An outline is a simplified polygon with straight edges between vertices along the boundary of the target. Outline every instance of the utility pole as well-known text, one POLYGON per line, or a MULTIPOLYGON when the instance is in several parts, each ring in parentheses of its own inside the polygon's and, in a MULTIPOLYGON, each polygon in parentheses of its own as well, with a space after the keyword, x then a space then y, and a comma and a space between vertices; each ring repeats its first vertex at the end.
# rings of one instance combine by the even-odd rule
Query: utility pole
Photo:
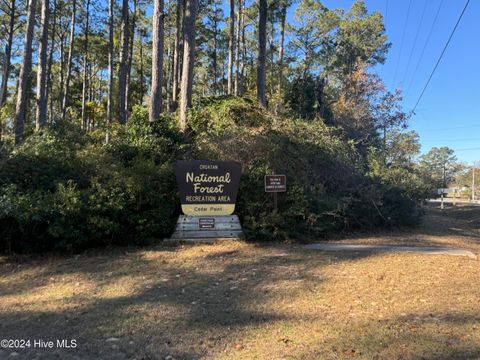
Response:
POLYGON ((441 210, 445 209, 444 208, 444 193, 446 186, 446 164, 444 164, 443 167, 443 182, 441 192, 441 210))
POLYGON ((472 173, 472 202, 475 202, 475 162, 473 162, 472 173))

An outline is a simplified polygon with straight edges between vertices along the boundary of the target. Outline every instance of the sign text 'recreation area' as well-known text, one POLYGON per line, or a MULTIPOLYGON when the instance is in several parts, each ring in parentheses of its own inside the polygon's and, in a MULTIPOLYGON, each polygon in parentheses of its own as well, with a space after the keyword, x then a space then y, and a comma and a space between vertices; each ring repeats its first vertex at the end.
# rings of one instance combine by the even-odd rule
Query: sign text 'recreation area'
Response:
POLYGON ((186 215, 231 215, 234 211, 241 173, 241 166, 238 162, 225 161, 193 160, 191 161, 178 161, 175 168, 176 179, 179 187, 182 210, 186 215))

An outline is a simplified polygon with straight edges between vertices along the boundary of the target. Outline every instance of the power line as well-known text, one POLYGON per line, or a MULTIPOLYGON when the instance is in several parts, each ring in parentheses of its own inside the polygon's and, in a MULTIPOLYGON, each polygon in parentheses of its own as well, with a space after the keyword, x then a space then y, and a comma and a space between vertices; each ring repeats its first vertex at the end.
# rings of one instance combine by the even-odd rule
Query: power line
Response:
POLYGON ((388 17, 388 6, 389 0, 386 0, 385 15, 385 24, 384 22, 385 28, 387 23, 388 17))
POLYGON ((456 149, 452 149, 450 150, 457 151, 473 151, 480 150, 480 147, 474 147, 472 148, 464 148, 456 149))
POLYGON ((454 27, 437 61, 435 66, 432 71, 419 97, 412 111, 414 113, 417 107, 433 76, 451 40, 468 6, 471 0, 467 0, 467 1, 454 27))
POLYGON ((477 148, 470 148, 456 149, 452 149, 455 151, 467 151, 480 150, 480 147, 475 147, 477 148))
POLYGON ((477 136, 477 138, 473 138, 455 139, 437 139, 433 138, 429 139, 421 138, 422 142, 456 142, 475 141, 480 141, 480 140, 477 136))
POLYGON ((440 2, 433 21, 430 28, 429 32, 423 47, 421 54, 417 63, 412 77, 407 90, 405 97, 409 95, 408 94, 412 85, 414 79, 417 73, 420 64, 423 59, 424 54, 429 41, 433 32, 434 27, 436 23, 441 9, 443 4, 444 0, 441 0, 440 2))
POLYGON ((421 15, 420 21, 416 31, 416 35, 415 36, 413 45, 409 55, 406 71, 401 84, 404 84, 407 77, 411 62, 414 50, 415 50, 417 42, 421 27, 423 23, 424 17, 426 10, 427 4, 427 0, 424 0, 424 6, 421 15))
MULTIPOLYGON (((386 29, 388 17, 388 5, 389 1, 387 0, 386 1, 385 12, 384 29, 386 33, 386 29)), ((380 77, 383 78, 384 66, 382 66, 380 72, 380 77)))
POLYGON ((412 0, 410 0, 407 12, 407 15, 402 34, 400 50, 394 75, 393 85, 395 88, 395 84, 397 76, 399 66, 402 52, 403 48, 404 40, 407 26, 410 14, 411 4, 412 4, 412 0))
POLYGON ((480 127, 480 124, 475 124, 477 125, 466 125, 462 126, 450 127, 436 128, 436 127, 428 129, 428 132, 437 131, 443 131, 461 129, 465 129, 476 128, 480 127))

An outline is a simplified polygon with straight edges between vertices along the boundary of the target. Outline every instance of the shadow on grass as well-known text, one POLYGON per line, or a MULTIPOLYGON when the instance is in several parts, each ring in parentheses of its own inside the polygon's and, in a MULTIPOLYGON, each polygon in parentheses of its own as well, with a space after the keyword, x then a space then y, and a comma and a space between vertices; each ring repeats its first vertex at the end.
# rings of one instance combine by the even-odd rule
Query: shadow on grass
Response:
MULTIPOLYGON (((357 255, 334 256, 304 252, 300 250, 283 253, 290 248, 278 246, 280 253, 274 253, 267 256, 252 256, 251 251, 228 250, 202 254, 200 247, 198 256, 187 263, 170 262, 170 248, 165 254, 158 247, 151 251, 139 252, 107 258, 100 256, 83 259, 76 264, 73 259, 47 263, 48 268, 39 272, 39 276, 50 274, 78 274, 86 277, 100 287, 114 284, 123 277, 144 275, 148 277, 146 284, 140 284, 127 295, 104 297, 84 292, 63 301, 81 300, 80 304, 73 309, 66 306, 49 304, 46 299, 20 308, 2 309, 2 297, 9 295, 24 296, 29 290, 45 291, 35 279, 28 279, 0 294, 0 337, 13 338, 54 340, 59 339, 76 339, 80 347, 72 350, 61 349, 51 350, 27 349, 18 351, 21 356, 30 359, 38 353, 48 356, 58 356, 63 359, 120 359, 124 358, 149 359, 162 359, 169 355, 179 359, 190 359, 203 357, 226 346, 246 328, 292 319, 290 315, 270 310, 268 304, 286 299, 305 289, 281 287, 287 282, 318 285, 322 280, 317 276, 311 276, 310 271, 311 260, 318 259, 320 264, 328 258, 339 261, 356 258, 357 255), (148 257, 158 251, 162 254, 162 258, 148 257), (111 337, 119 339, 107 342, 111 337)), ((358 257, 365 257, 371 254, 359 254, 358 257)))
MULTIPOLYGON (((311 269, 320 270, 328 264, 365 258, 378 255, 364 252, 330 254, 305 250, 292 246, 264 244, 260 253, 253 245, 230 246, 208 249, 208 245, 186 247, 187 257, 175 258, 181 247, 160 246, 129 252, 116 250, 111 254, 106 250, 98 255, 82 255, 78 258, 38 260, 32 262, 34 275, 22 277, 20 283, 0 286, 0 338, 42 339, 47 340, 74 339, 78 341, 78 349, 31 349, 17 350, 23 359, 34 359, 38 354, 43 359, 164 359, 168 354, 177 359, 195 359, 209 357, 230 348, 237 340, 241 341, 246 328, 262 329, 262 336, 269 336, 268 329, 272 324, 309 321, 310 315, 292 315, 287 309, 288 301, 311 286, 321 290, 323 279, 311 269), (139 280, 127 294, 98 295, 95 291, 80 291, 72 297, 50 302, 39 298, 17 308, 6 308, 1 301, 8 296, 29 296, 31 291, 45 292, 42 283, 44 277, 52 275, 65 276, 80 275, 100 289, 118 284, 126 277, 139 280), (269 305, 278 302, 285 305, 282 311, 271 309, 269 305), (81 300, 77 306, 66 306, 72 300, 81 300)), ((415 314, 386 320, 355 324, 340 332, 344 337, 296 351, 294 357, 299 359, 346 358, 351 350, 377 358, 434 359, 468 359, 480 356, 480 343, 471 341, 466 343, 460 338, 470 334, 462 328, 479 324, 478 314, 439 314, 426 316, 415 314), (460 327, 455 338, 442 330, 455 326, 460 327), (411 332, 411 325, 421 326, 419 331, 411 332), (436 324, 442 324, 439 332, 436 324)), ((2 278, 13 278, 18 269, 2 273, 2 278)), ((0 351, 0 359, 7 354, 0 351)))

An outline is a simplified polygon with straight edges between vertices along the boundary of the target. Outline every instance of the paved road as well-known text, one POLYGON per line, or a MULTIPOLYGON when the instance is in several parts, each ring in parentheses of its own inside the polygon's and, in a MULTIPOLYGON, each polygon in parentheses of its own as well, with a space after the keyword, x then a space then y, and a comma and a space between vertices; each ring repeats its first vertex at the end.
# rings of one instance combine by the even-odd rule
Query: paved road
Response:
MULTIPOLYGON (((459 204, 471 206, 480 206, 480 202, 477 200, 475 200, 475 202, 470 201, 472 200, 460 199, 456 199, 455 202, 457 204, 459 204)), ((451 198, 444 198, 444 203, 447 204, 453 204, 455 199, 451 198)), ((430 200, 426 200, 430 203, 440 204, 441 203, 441 199, 428 199, 430 200)))
POLYGON ((333 244, 318 243, 314 244, 305 245, 304 248, 307 249, 325 251, 361 252, 384 252, 407 253, 434 254, 441 254, 457 256, 465 256, 473 259, 477 259, 476 255, 470 251, 456 248, 441 246, 407 246, 373 245, 359 245, 333 244))

